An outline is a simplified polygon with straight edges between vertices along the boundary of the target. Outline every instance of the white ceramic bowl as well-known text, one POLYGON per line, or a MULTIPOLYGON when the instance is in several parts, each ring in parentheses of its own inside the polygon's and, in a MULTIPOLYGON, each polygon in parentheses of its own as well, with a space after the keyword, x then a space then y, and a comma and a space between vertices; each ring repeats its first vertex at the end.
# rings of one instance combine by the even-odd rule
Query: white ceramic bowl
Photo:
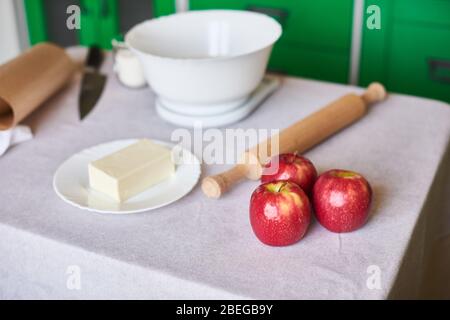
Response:
POLYGON ((197 105, 211 105, 243 100, 255 89, 263 78, 272 47, 281 35, 282 31, 280 24, 272 18, 262 14, 247 11, 227 10, 205 10, 180 13, 143 22, 131 29, 126 35, 125 40, 130 49, 137 54, 143 65, 146 79, 160 98, 166 102, 197 105))

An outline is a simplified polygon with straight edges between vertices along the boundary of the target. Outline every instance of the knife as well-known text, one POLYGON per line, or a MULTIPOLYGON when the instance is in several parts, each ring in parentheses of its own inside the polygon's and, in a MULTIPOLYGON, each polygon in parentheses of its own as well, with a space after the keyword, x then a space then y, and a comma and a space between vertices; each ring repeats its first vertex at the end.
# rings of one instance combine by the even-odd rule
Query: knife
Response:
POLYGON ((103 61, 103 54, 100 48, 94 46, 90 46, 89 50, 82 79, 80 92, 79 97, 79 112, 80 120, 84 119, 94 107, 101 95, 105 85, 106 81, 106 76, 99 72, 100 67, 103 61))

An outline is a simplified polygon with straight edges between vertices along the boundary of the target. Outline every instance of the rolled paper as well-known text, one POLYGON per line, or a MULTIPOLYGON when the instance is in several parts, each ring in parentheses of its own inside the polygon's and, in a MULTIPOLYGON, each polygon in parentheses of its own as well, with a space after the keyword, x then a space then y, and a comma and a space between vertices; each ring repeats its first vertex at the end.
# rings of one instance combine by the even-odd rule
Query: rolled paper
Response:
POLYGON ((64 49, 53 44, 47 43, 42 43, 36 45, 10 61, 0 66, 0 130, 7 130, 16 125, 65 85, 70 79, 77 68, 76 65, 66 53, 64 49))

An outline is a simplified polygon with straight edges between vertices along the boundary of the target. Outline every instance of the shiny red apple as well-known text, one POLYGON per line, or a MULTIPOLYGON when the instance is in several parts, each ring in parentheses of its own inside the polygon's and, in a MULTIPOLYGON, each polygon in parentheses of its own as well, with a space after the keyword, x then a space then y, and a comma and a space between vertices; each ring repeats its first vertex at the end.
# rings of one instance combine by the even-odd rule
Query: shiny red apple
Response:
POLYGON ((354 231, 364 225, 367 220, 369 212, 372 196, 372 190, 367 180, 360 174, 351 171, 334 169, 321 174, 314 185, 312 195, 312 200, 314 209, 317 219, 322 226, 333 232, 341 233, 354 231))
POLYGON ((311 206, 308 198, 301 188, 297 184, 287 181, 275 181, 260 185, 252 194, 250 204, 250 220, 252 228, 255 234, 260 241, 268 245, 277 246, 284 246, 296 243, 304 236, 310 223, 311 215, 311 206))
POLYGON ((287 180, 297 184, 309 195, 317 177, 317 172, 314 166, 310 160, 302 156, 292 153, 286 153, 273 157, 269 163, 264 166, 261 179, 263 183, 279 180, 287 180))

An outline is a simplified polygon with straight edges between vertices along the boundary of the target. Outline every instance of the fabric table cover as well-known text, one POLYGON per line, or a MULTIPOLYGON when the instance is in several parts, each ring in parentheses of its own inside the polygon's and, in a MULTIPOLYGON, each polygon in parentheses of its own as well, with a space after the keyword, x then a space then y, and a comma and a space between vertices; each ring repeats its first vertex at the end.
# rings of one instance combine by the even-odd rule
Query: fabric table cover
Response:
MULTIPOLYGON (((258 242, 249 225, 248 210, 250 195, 259 183, 245 180, 220 200, 207 199, 198 186, 187 196, 169 206, 140 214, 124 215, 95 214, 72 207, 58 198, 52 187, 53 174, 62 162, 82 149, 101 143, 118 139, 144 137, 169 141, 175 127, 162 121, 155 112, 154 95, 150 89, 133 90, 123 87, 113 75, 110 56, 103 68, 109 75, 104 93, 92 113, 81 123, 78 118, 78 97, 80 77, 73 79, 72 83, 24 122, 32 128, 36 138, 12 148, 0 158, 0 298, 117 298, 268 299, 373 299, 431 297, 449 297, 450 243, 450 157, 449 153, 450 106, 442 102, 392 93, 386 102, 373 106, 363 119, 306 153, 320 172, 333 168, 349 169, 362 173, 373 186, 374 201, 369 222, 361 229, 352 233, 338 234, 329 232, 314 221, 303 240, 289 247, 270 247, 258 242), (75 271, 80 286, 69 285, 75 271)), ((342 95, 363 89, 345 85, 285 77, 280 89, 246 119, 229 127, 234 128, 283 128, 342 95)), ((218 165, 202 166, 202 176, 219 172, 227 167, 218 165)), ((71 54, 80 55, 86 51, 73 50, 71 54)))

